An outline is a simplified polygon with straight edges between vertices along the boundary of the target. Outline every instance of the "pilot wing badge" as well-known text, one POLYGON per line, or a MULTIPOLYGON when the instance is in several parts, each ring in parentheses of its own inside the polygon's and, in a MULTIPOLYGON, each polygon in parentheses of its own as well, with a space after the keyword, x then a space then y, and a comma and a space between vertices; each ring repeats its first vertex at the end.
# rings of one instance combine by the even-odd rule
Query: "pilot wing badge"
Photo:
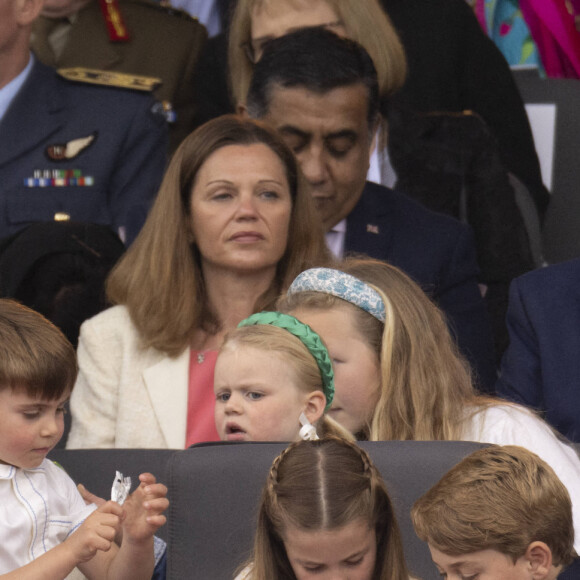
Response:
POLYGON ((97 132, 95 132, 88 136, 75 139, 66 143, 49 145, 46 150, 46 154, 48 158, 54 161, 61 161, 70 160, 76 158, 94 142, 97 136, 97 132))

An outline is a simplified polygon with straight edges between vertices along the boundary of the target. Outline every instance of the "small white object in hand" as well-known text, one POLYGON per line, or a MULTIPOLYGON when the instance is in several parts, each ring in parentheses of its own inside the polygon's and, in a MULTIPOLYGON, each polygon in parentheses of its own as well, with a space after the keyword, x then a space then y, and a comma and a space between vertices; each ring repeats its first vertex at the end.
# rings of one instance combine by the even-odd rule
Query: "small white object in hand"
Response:
POLYGON ((117 470, 111 491, 111 500, 116 502, 120 505, 123 505, 129 494, 131 487, 131 477, 123 477, 122 473, 117 470))

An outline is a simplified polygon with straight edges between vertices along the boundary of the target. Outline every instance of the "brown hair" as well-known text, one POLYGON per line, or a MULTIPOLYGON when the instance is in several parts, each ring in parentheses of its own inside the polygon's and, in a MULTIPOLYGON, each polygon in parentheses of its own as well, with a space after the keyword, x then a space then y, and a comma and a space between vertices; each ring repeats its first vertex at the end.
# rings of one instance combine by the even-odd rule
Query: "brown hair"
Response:
POLYGON ((51 400, 59 399, 72 390, 76 379, 77 371, 76 355, 72 346, 59 329, 40 314, 12 300, 0 299, 0 389, 11 388, 24 388, 30 397, 51 400))
MULTIPOLYGON (((343 23, 349 37, 363 46, 370 55, 377 70, 381 97, 388 97, 402 87, 406 74, 406 63, 405 52, 393 25, 389 18, 381 8, 377 0, 323 0, 333 8, 343 23)), ((242 49, 243 44, 251 41, 251 18, 253 10, 268 4, 271 0, 239 0, 232 18, 229 36, 229 51, 228 58, 231 90, 235 105, 245 104, 247 94, 251 79, 253 66, 242 49)), ((297 5, 297 0, 285 0, 297 5)), ((308 4, 302 1, 302 5, 308 4)))
POLYGON ((474 452, 459 463, 413 505, 411 516, 417 535, 438 550, 451 555, 461 555, 488 549, 496 550, 511 557, 514 562, 526 553, 528 546, 535 541, 542 541, 551 549, 554 565, 569 565, 576 555, 573 547, 574 533, 571 502, 568 492, 549 465, 532 452, 517 446, 494 446, 474 452))
POLYGON ((282 311, 291 313, 299 308, 347 308, 354 315, 358 329, 379 357, 381 369, 381 393, 370 424, 364 434, 371 440, 455 440, 461 438, 467 406, 475 411, 495 400, 478 396, 473 386, 469 365, 460 353, 449 332, 443 313, 435 306, 418 285, 399 269, 379 260, 360 258, 348 258, 337 268, 366 282, 381 295, 386 308, 386 324, 382 323, 358 307, 342 299, 317 292, 301 292, 281 299, 276 306, 282 311))
MULTIPOLYGON (((315 391, 320 391, 324 393, 320 371, 317 363, 313 356, 300 339, 282 328, 269 325, 262 324, 253 326, 247 326, 235 329, 227 334, 220 350, 234 350, 240 346, 247 346, 270 353, 277 353, 281 358, 286 366, 290 366, 295 378, 295 383, 302 392, 307 393, 315 391)), ((324 414, 316 423, 317 434, 321 436, 331 435, 351 440, 355 439, 347 430, 330 417, 324 414)), ((297 419, 297 435, 299 428, 298 417, 297 419)))
POLYGON ((366 452, 353 443, 337 438, 326 438, 316 441, 303 441, 291 445, 274 460, 261 498, 254 549, 252 580, 296 579, 287 557, 283 539, 285 530, 289 525, 306 530, 331 530, 340 528, 358 519, 364 519, 376 532, 377 555, 373 580, 408 580, 409 576, 406 567, 399 529, 391 502, 383 480, 366 452))
POLYGON ((172 356, 180 354, 189 343, 195 330, 201 328, 211 333, 219 332, 220 322, 208 306, 207 294, 201 270, 199 251, 191 241, 190 216, 191 191, 197 174, 208 157, 220 148, 232 145, 265 144, 278 156, 284 165, 292 198, 292 206, 286 252, 278 264, 276 274, 271 286, 256 302, 255 311, 266 309, 273 303, 276 297, 302 269, 326 262, 329 255, 325 245, 322 227, 311 198, 302 185, 302 179, 294 156, 276 132, 259 122, 230 115, 213 119, 200 127, 183 141, 171 160, 153 207, 139 236, 113 270, 107 282, 107 293, 111 302, 126 305, 133 321, 141 336, 144 347, 154 347, 172 356))

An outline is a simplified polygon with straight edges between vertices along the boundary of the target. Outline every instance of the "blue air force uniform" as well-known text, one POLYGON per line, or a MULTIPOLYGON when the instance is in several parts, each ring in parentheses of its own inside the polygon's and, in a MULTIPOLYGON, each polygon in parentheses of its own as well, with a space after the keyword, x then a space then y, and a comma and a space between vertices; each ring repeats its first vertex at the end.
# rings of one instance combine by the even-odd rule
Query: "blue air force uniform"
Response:
POLYGON ((30 223, 58 219, 93 222, 110 226, 124 236, 128 244, 134 239, 144 222, 150 205, 160 185, 167 158, 167 128, 165 118, 158 113, 150 93, 67 80, 52 69, 35 60, 27 78, 0 121, 0 238, 12 234, 30 223))

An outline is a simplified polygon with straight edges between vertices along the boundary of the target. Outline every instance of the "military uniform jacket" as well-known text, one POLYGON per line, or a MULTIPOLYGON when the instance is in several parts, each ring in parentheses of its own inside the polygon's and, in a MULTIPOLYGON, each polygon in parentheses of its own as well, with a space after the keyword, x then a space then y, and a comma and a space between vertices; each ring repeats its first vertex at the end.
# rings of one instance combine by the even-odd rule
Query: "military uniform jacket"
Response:
POLYGON ((36 61, 28 78, 6 112, 0 124, 0 238, 14 233, 29 223, 62 218, 111 225, 115 230, 124 227, 128 243, 134 238, 144 221, 150 204, 159 187, 165 166, 167 146, 167 128, 163 116, 150 112, 154 102, 150 95, 134 91, 67 81, 50 68, 36 61))
POLYGON ((86 7, 79 11, 70 29, 64 49, 58 59, 38 37, 43 17, 39 18, 33 30, 32 48, 40 60, 46 64, 60 68, 82 67, 149 76, 161 79, 163 84, 153 94, 158 100, 170 103, 177 118, 170 125, 170 142, 172 151, 191 131, 195 123, 196 104, 193 78, 197 63, 207 37, 207 32, 199 22, 182 11, 161 6, 155 2, 147 0, 120 0, 119 9, 130 38, 125 42, 111 42, 98 0, 92 0, 86 7))

